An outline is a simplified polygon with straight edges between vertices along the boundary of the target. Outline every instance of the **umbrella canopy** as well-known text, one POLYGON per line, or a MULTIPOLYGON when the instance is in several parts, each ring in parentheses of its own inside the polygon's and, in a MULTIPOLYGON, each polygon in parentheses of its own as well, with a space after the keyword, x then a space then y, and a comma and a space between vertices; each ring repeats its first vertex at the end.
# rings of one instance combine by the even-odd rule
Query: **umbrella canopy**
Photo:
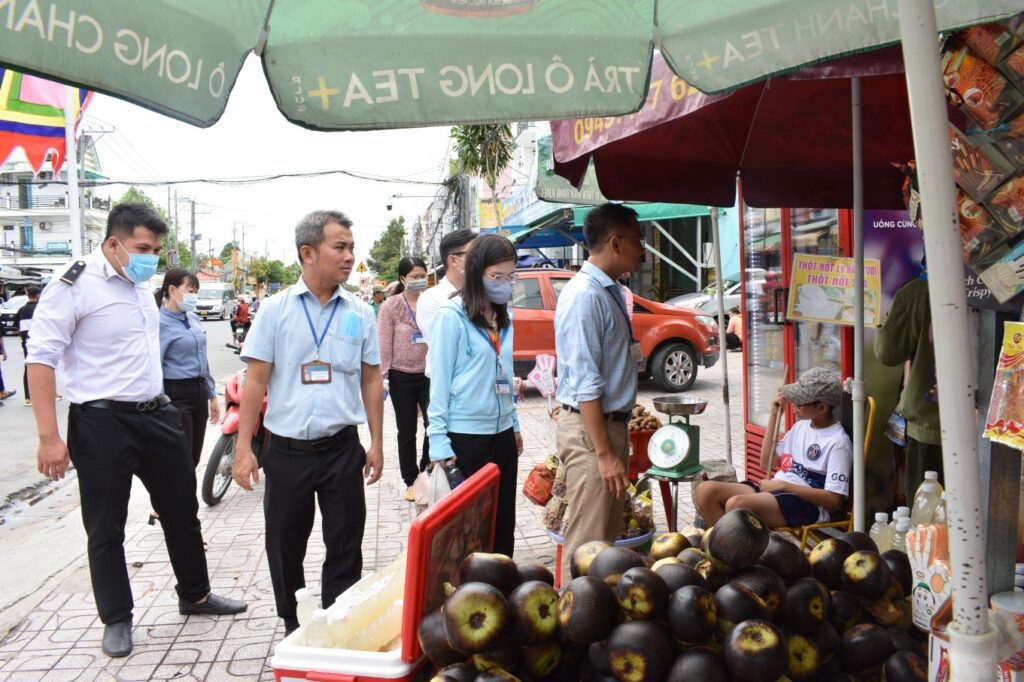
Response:
POLYGON ((850 77, 862 76, 863 117, 871 124, 864 129, 865 204, 877 208, 902 208, 901 172, 891 165, 914 157, 906 87, 898 47, 846 58, 742 88, 728 95, 704 95, 676 78, 661 55, 655 57, 648 100, 640 113, 609 125, 594 126, 594 118, 552 122, 556 172, 579 185, 593 160, 600 189, 607 198, 733 206, 737 174, 742 178, 745 203, 754 206, 792 206, 829 208, 852 205, 853 174, 850 77))
MULTIPOLYGON (((280 111, 291 121, 314 129, 363 129, 624 114, 638 110, 645 100, 652 50, 659 44, 676 73, 705 92, 717 92, 836 55, 852 53, 899 41, 898 20, 891 1, 831 0, 391 0, 83 0, 51 6, 32 0, 5 0, 0 3, 0 64, 120 97, 194 125, 209 126, 219 119, 243 62, 250 51, 258 55, 280 111)), ((951 0, 939 4, 940 30, 1007 16, 1019 10, 1020 0, 951 0)))

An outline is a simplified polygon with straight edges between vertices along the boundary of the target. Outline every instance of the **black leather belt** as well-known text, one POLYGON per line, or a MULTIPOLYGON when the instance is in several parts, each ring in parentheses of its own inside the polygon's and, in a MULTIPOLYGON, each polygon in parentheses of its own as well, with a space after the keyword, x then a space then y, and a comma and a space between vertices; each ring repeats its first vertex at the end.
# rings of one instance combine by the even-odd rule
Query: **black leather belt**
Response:
POLYGON ((347 426, 331 436, 319 439, 306 440, 293 439, 270 433, 272 440, 290 449, 309 451, 316 451, 328 448, 337 444, 344 439, 356 435, 358 429, 354 426, 347 426))
POLYGON ((151 412, 167 405, 171 403, 171 399, 166 395, 162 394, 152 399, 134 402, 128 401, 117 401, 104 399, 88 401, 80 404, 84 407, 87 407, 128 412, 151 412))
POLYGON ((180 379, 175 379, 165 378, 163 383, 174 385, 186 385, 205 384, 206 381, 205 377, 192 377, 194 378, 180 379))
MULTIPOLYGON (((604 418, 617 422, 628 423, 632 416, 632 412, 611 412, 609 413, 604 413, 604 418)), ((581 414, 579 409, 566 404, 562 404, 562 408, 572 413, 581 414)))

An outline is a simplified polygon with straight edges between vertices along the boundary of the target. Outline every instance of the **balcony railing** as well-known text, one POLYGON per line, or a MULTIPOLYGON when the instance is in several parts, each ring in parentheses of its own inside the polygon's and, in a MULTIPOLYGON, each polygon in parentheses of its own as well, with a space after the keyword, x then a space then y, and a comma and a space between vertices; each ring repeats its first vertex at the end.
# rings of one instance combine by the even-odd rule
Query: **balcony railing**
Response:
MULTIPOLYGON (((57 209, 67 209, 66 197, 39 197, 25 198, 12 195, 0 196, 0 210, 34 210, 57 209)), ((112 200, 89 196, 85 196, 82 202, 82 208, 109 211, 111 207, 112 200)))

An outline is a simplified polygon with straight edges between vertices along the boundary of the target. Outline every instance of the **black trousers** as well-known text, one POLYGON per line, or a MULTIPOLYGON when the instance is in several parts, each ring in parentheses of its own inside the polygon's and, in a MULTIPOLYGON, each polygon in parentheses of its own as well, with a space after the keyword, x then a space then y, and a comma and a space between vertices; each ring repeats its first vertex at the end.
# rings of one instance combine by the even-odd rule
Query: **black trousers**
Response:
POLYGON ((401 474, 406 486, 412 486, 419 472, 425 469, 429 461, 429 440, 424 436, 422 455, 417 466, 416 457, 416 445, 418 413, 422 414, 424 429, 428 426, 427 411, 429 400, 430 382, 424 373, 407 373, 391 368, 388 373, 390 395, 396 418, 399 462, 401 474))
POLYGON ((132 615, 133 603, 124 550, 124 534, 133 475, 138 476, 150 494, 153 508, 159 515, 172 567, 177 580, 176 591, 180 598, 195 602, 206 596, 210 588, 198 512, 195 471, 181 428, 181 414, 172 404, 150 412, 126 412, 71 404, 69 413, 68 444, 71 459, 78 473, 83 522, 88 538, 88 554, 93 590, 100 618, 106 624, 121 622, 132 615))
MULTIPOLYGON (((26 401, 31 400, 27 375, 27 364, 25 362, 23 372, 23 380, 24 398, 26 401)), ((27 335, 23 333, 21 336, 22 339, 23 357, 27 359, 27 335)))
POLYGON ((726 333, 726 350, 742 349, 742 341, 738 335, 734 333, 726 333))
POLYGON ((305 586, 303 563, 315 516, 314 504, 319 503, 326 554, 322 568, 321 602, 325 608, 361 577, 362 565, 361 547, 366 517, 363 471, 367 456, 358 439, 357 429, 353 426, 344 429, 331 438, 320 441, 311 449, 288 444, 287 440, 272 435, 262 462, 265 479, 264 506, 266 530, 266 548, 278 615, 292 625, 296 617, 295 591, 305 586))
POLYGON ((207 420, 209 419, 209 406, 207 394, 207 387, 205 378, 200 377, 192 379, 180 380, 164 379, 165 392, 170 398, 181 414, 182 424, 186 439, 189 444, 193 465, 198 466, 202 453, 205 437, 207 420))
POLYGON ((500 473, 499 492, 496 519, 493 551, 512 557, 515 541, 518 457, 513 429, 509 429, 500 433, 491 435, 448 433, 456 457, 458 466, 467 478, 478 471, 485 465, 492 462, 498 466, 500 473))

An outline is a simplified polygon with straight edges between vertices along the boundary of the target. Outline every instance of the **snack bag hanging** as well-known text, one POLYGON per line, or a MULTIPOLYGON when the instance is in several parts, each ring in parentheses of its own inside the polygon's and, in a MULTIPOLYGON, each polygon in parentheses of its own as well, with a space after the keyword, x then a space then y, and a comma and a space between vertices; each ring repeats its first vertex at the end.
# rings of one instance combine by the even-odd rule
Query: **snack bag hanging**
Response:
POLYGON ((996 372, 984 436, 995 442, 999 442, 1018 449, 1024 449, 1024 323, 1016 322, 1006 322, 1004 329, 1004 338, 996 372))

